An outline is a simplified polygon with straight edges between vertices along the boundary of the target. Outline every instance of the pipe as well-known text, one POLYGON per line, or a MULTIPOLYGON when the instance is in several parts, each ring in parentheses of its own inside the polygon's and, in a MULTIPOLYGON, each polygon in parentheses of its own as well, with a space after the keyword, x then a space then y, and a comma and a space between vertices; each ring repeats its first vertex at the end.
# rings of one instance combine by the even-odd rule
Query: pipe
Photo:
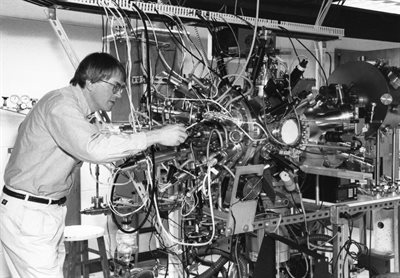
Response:
POLYGON ((397 176, 396 172, 398 171, 397 166, 396 168, 398 155, 396 155, 397 146, 398 142, 398 134, 397 136, 398 129, 395 127, 393 127, 392 142, 392 180, 392 184, 396 184, 395 183, 397 176))
MULTIPOLYGON (((225 264, 226 262, 230 261, 235 262, 231 254, 228 253, 221 250, 215 249, 200 249, 197 255, 200 256, 204 256, 214 254, 219 255, 221 256, 214 265, 198 276, 196 277, 205 278, 209 278, 214 275, 221 271, 221 269, 225 264)), ((240 276, 244 277, 248 277, 247 261, 245 257, 243 255, 239 255, 237 258, 239 270, 242 275, 240 276)))
POLYGON ((377 130, 376 139, 376 154, 375 171, 375 187, 379 186, 380 176, 380 141, 380 129, 377 130))
POLYGON ((203 278, 209 278, 217 274, 220 270, 229 260, 226 258, 222 256, 216 261, 216 263, 215 264, 209 267, 206 271, 196 277, 203 278))

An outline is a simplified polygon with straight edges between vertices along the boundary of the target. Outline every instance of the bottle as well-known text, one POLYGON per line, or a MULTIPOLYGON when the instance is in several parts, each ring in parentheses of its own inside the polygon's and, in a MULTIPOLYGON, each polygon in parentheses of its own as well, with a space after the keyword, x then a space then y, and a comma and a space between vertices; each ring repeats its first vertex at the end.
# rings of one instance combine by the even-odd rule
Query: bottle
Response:
POLYGON ((137 236, 137 232, 132 233, 131 231, 135 229, 126 222, 122 222, 122 227, 123 231, 120 228, 116 233, 117 255, 119 260, 123 261, 124 263, 129 264, 131 260, 131 256, 135 254, 137 254, 136 253, 138 249, 137 236), (129 232, 130 233, 123 232, 125 231, 129 232))

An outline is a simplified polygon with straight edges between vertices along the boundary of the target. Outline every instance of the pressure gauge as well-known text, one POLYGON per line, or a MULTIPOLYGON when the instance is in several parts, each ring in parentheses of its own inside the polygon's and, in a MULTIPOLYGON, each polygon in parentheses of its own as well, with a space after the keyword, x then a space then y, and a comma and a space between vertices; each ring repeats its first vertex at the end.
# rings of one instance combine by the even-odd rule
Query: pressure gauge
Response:
POLYGON ((22 95, 20 98, 20 101, 25 104, 26 104, 30 103, 31 99, 30 97, 26 95, 22 95))
POLYGON ((14 104, 18 104, 20 101, 20 100, 19 96, 15 95, 11 95, 9 98, 9 101, 14 104))

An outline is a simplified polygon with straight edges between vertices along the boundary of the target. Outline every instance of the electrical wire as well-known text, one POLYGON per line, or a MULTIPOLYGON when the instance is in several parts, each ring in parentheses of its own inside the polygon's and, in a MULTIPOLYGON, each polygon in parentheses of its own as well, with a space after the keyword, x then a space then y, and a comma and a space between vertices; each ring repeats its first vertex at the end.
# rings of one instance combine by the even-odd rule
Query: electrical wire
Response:
MULTIPOLYGON (((328 79, 324 69, 319 60, 310 49, 303 44, 299 39, 295 38, 296 40, 297 41, 308 51, 318 64, 324 76, 325 82, 327 85, 328 83, 328 79)), ((290 34, 290 31, 287 29, 281 26, 277 26, 281 29, 290 34)))
MULTIPOLYGON (((302 277, 302 278, 306 278, 308 274, 309 270, 309 263, 307 257, 304 253, 302 253, 302 257, 304 258, 306 268, 305 273, 302 277)), ((296 278, 290 271, 289 267, 288 266, 286 262, 285 264, 285 268, 287 272, 291 278, 296 278)))
MULTIPOLYGON (((255 43, 257 36, 258 23, 259 13, 260 0, 257 0, 256 3, 256 13, 254 29, 253 36, 249 52, 249 54, 245 62, 241 71, 238 75, 239 76, 243 76, 247 67, 248 64, 251 58, 251 54, 253 51, 255 44, 255 43)), ((236 78, 231 86, 225 93, 226 94, 236 85, 239 79, 240 78, 236 78)))

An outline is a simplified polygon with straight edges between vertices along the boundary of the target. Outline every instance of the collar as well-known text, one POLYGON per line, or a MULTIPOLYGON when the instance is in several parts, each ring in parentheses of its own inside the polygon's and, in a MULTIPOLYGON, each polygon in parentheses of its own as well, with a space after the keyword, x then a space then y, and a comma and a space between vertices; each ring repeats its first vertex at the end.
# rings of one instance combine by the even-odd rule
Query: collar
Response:
POLYGON ((84 94, 84 93, 83 89, 79 86, 78 85, 76 86, 71 85, 71 88, 78 102, 79 107, 81 108, 84 114, 87 118, 91 118, 91 114, 92 116, 94 112, 92 111, 91 110, 88 102, 84 94))

